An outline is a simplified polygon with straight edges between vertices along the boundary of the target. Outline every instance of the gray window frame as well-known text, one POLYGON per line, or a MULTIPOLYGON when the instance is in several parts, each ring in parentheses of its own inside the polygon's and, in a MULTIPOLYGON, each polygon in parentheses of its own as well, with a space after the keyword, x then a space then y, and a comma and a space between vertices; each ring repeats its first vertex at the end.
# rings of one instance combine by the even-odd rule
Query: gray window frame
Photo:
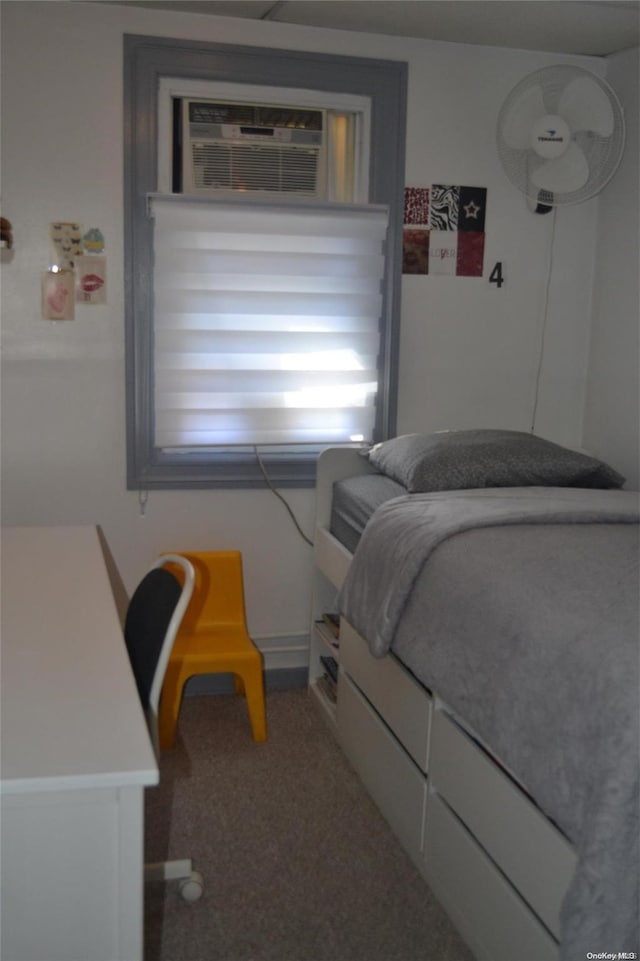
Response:
MULTIPOLYGON (((265 480, 255 454, 245 448, 211 452, 174 453, 153 447, 153 224, 147 213, 147 196, 157 191, 158 145, 158 91, 160 78, 169 77, 320 90, 368 96, 371 100, 370 203, 388 205, 390 216, 381 337, 380 374, 374 441, 394 436, 397 396, 407 80, 408 67, 405 62, 338 56, 279 49, 124 35, 124 131, 125 327, 127 436, 127 487, 134 490, 263 487, 265 480)), ((318 450, 301 448, 291 451, 261 449, 261 458, 273 483, 281 487, 313 487, 318 450)))

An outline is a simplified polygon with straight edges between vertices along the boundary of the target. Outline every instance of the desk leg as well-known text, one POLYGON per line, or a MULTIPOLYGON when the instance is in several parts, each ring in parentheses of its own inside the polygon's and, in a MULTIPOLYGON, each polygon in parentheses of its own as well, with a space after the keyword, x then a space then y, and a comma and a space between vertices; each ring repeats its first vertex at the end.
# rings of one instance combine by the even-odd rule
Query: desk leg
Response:
POLYGON ((120 926, 119 925, 120 958, 143 959, 144 866, 144 790, 140 787, 126 787, 119 790, 120 827, 119 836, 119 885, 118 889, 120 926))

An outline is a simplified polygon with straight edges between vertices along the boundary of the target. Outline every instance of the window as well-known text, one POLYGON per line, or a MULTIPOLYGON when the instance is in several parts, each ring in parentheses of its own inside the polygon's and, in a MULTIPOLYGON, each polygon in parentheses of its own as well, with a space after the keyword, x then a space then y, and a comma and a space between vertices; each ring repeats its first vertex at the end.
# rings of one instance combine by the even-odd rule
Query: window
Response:
POLYGON ((139 37, 125 37, 125 170, 128 481, 129 488, 263 486, 255 444, 273 482, 283 487, 314 484, 316 455, 323 446, 384 438, 394 432, 403 172, 406 64, 139 37), (162 196, 167 187, 159 143, 161 87, 176 80, 182 83, 219 82, 283 87, 292 96, 299 90, 327 90, 327 101, 341 96, 367 98, 371 105, 371 155, 366 177, 369 205, 270 200, 194 200, 186 196, 162 196), (214 303, 203 304, 203 288, 216 291, 214 303), (386 257, 380 256, 386 229, 386 257))
POLYGON ((320 445, 360 442, 373 436, 378 374, 377 365, 387 210, 379 206, 227 202, 203 203, 197 200, 157 195, 151 201, 154 229, 154 371, 155 447, 177 452, 235 445, 320 445))

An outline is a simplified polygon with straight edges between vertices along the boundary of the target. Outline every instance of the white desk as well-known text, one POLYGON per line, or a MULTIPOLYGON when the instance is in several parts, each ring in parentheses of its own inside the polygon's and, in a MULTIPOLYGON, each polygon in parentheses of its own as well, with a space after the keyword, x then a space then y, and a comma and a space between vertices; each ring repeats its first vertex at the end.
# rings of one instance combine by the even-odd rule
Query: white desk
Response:
POLYGON ((158 770, 125 647, 97 531, 94 527, 7 528, 2 531, 1 740, 2 939, 0 955, 4 961, 142 961, 143 885, 143 787, 158 783, 158 770))

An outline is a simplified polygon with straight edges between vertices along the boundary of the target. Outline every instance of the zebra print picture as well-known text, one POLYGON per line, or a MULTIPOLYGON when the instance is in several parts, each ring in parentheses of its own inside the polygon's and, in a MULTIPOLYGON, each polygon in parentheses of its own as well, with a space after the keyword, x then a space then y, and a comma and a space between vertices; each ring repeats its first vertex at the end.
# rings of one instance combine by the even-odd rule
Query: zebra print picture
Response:
POLYGON ((431 230, 452 231, 458 230, 458 214, 460 198, 460 188, 452 186, 434 185, 431 190, 430 219, 430 226, 431 230))

